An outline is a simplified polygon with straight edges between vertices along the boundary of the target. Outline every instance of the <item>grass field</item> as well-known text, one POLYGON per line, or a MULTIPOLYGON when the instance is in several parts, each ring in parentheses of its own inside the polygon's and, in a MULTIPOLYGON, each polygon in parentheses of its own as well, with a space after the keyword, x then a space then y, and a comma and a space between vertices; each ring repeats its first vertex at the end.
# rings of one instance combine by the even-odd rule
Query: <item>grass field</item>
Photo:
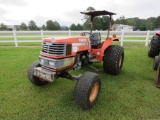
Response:
MULTIPOLYGON (((124 64, 121 74, 117 76, 106 74, 102 70, 97 73, 101 76, 102 82, 102 87, 100 96, 97 102, 91 110, 83 111, 80 107, 75 104, 73 94, 75 83, 72 81, 65 79, 58 79, 52 83, 44 86, 40 87, 35 86, 30 83, 27 78, 27 70, 30 65, 33 61, 37 60, 39 55, 40 47, 34 48, 33 47, 27 48, 23 47, 15 48, 0 48, 0 114, 0 119, 5 119, 12 120, 10 119, 29 120, 41 120, 39 119, 48 120, 87 120, 106 120, 114 119, 112 120, 121 119, 133 120, 152 119, 160 119, 160 93, 159 89, 155 87, 154 82, 154 75, 155 73, 152 69, 152 64, 153 60, 147 56, 147 47, 142 47, 136 46, 124 46, 125 53, 125 57, 124 64)), ((95 71, 88 67, 82 69, 77 71, 71 71, 71 73, 77 75, 86 71, 95 71)), ((96 67, 100 69, 102 68, 102 62, 97 64, 92 64, 96 67)))

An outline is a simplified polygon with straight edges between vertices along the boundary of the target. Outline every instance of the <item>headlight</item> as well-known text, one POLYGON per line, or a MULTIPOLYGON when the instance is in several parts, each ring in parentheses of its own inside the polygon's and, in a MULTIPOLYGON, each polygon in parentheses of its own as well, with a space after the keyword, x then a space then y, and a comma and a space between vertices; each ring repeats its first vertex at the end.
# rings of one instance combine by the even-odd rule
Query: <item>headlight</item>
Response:
POLYGON ((44 59, 40 59, 40 61, 43 65, 44 63, 44 59))
POLYGON ((55 67, 55 62, 53 61, 49 61, 49 65, 53 67, 54 65, 55 67))

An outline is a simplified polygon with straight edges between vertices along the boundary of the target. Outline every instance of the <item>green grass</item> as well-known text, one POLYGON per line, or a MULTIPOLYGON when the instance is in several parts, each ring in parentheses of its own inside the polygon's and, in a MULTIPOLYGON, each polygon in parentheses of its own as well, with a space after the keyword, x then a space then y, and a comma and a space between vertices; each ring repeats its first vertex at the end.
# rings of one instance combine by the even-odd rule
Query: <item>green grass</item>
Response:
MULTIPOLYGON (((97 102, 91 110, 83 111, 80 107, 75 104, 73 94, 75 82, 65 79, 60 78, 53 82, 44 86, 40 87, 35 86, 28 81, 27 76, 27 70, 31 63, 38 59, 40 47, 36 48, 26 48, 22 47, 18 48, 0 48, 0 114, 0 119, 5 119, 12 120, 10 119, 27 120, 37 120, 41 119, 46 120, 56 120, 54 119, 63 120, 96 120, 125 119, 129 120, 146 119, 160 119, 160 98, 159 89, 155 87, 154 82, 154 77, 155 73, 152 69, 152 64, 153 60, 147 56, 147 47, 132 46, 132 47, 124 46, 125 53, 125 57, 124 64, 121 74, 116 76, 103 73, 103 70, 96 72, 101 76, 102 82, 102 87, 100 96, 97 102)), ((70 74, 80 74, 86 71, 91 71, 95 72, 90 67, 86 67, 77 71, 71 71, 70 74)), ((102 70, 102 63, 98 63, 93 65, 102 70)))

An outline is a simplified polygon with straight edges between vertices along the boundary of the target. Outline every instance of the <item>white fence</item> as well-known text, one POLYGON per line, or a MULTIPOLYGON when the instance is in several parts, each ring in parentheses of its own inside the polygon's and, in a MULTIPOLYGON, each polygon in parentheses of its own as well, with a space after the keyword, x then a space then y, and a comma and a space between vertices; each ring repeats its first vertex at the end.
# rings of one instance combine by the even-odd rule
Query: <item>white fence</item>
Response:
MULTIPOLYGON (((0 31, 0 43, 6 43, 10 42, 15 43, 15 47, 18 47, 18 43, 25 42, 42 42, 42 40, 44 37, 48 37, 53 36, 53 37, 60 36, 76 36, 83 32, 90 32, 88 31, 56 31, 24 31, 16 31, 12 30, 14 31, 0 31), (30 38, 34 40, 19 40, 18 40, 18 38, 26 38, 24 39, 30 38), (39 38, 39 40, 35 40, 33 39, 35 38, 39 38), (13 38, 13 40, 8 40, 11 38, 13 38), (5 39, 8 38, 7 40, 5 39)), ((155 32, 157 31, 151 31, 147 30, 149 31, 110 31, 110 36, 114 34, 116 34, 119 39, 120 37, 120 45, 123 46, 123 43, 126 42, 144 42, 146 47, 147 46, 148 46, 149 41, 150 43, 150 38, 157 33, 155 32), (132 38, 146 38, 143 40, 133 40, 127 39, 129 40, 124 40, 125 37, 132 38)), ((101 33, 102 37, 106 37, 107 35, 107 31, 97 31, 101 33)))

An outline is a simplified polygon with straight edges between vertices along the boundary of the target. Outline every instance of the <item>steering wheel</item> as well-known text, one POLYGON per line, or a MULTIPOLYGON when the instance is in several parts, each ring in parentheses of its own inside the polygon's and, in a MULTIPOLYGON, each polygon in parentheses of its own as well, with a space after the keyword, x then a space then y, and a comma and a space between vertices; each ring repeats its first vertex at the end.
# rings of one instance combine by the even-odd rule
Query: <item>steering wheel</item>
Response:
POLYGON ((90 35, 90 37, 94 37, 93 34, 92 34, 89 32, 83 32, 82 35, 85 36, 86 36, 86 33, 90 35))

